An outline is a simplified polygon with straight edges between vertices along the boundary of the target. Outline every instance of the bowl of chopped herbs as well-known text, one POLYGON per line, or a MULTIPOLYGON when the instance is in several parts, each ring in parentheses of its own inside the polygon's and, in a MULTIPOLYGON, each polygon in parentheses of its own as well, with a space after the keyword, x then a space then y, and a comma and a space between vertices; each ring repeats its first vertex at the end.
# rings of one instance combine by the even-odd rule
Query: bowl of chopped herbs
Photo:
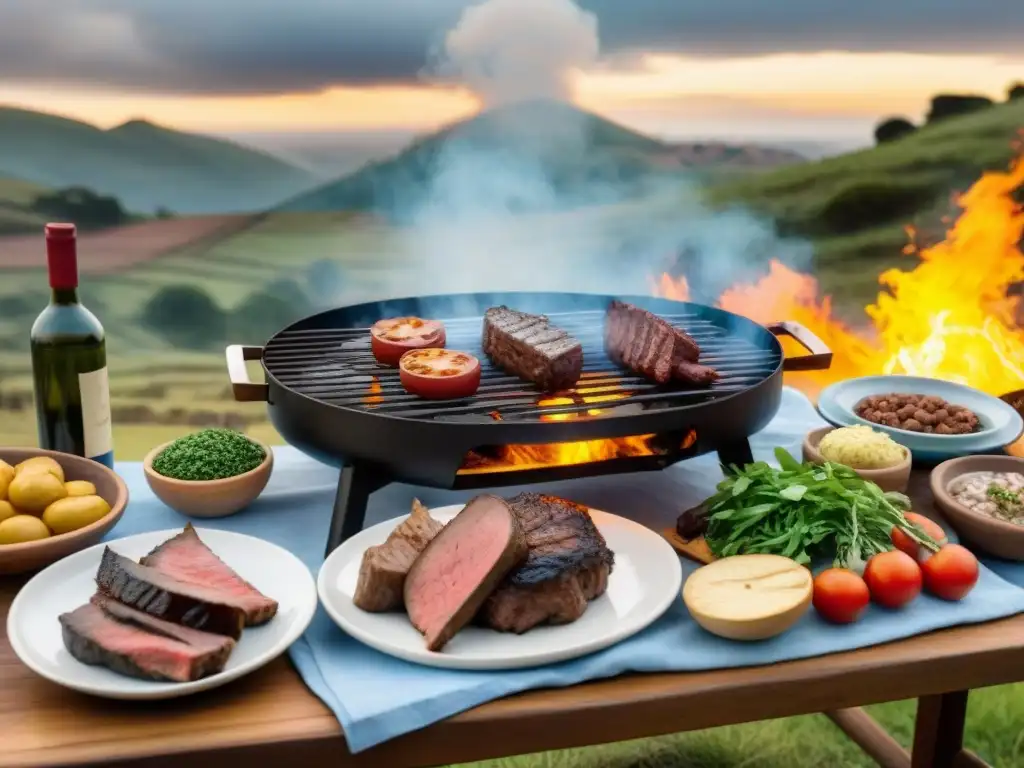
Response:
POLYGON ((264 489, 272 472, 273 454, 269 447, 235 430, 220 428, 209 428, 187 435, 152 449, 143 462, 144 473, 151 490, 162 501, 177 512, 190 517, 205 518, 224 517, 242 510, 256 499, 264 489))

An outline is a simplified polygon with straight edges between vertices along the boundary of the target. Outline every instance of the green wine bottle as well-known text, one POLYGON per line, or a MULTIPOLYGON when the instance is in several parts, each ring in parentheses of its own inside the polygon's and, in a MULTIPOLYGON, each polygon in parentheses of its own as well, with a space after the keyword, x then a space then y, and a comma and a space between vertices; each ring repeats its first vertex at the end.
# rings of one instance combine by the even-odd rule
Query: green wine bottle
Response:
POLYGON ((72 224, 47 224, 45 230, 51 300, 32 325, 30 337, 39 447, 87 457, 113 468, 113 443, 104 329, 98 319, 79 302, 76 227, 72 224))

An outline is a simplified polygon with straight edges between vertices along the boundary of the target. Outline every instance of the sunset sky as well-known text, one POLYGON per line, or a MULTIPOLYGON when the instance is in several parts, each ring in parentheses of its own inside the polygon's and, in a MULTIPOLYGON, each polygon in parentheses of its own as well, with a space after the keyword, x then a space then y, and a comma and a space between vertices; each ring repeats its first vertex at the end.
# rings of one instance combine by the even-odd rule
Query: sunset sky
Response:
POLYGON ((865 136, 879 117, 901 113, 918 120, 937 91, 974 92, 1001 98, 1010 82, 1024 79, 1024 54, 1019 53, 1019 33, 1024 27, 1024 4, 1003 0, 862 0, 858 3, 736 0, 582 0, 577 8, 567 0, 492 0, 464 15, 466 0, 162 0, 81 0, 70 9, 64 0, 0 0, 0 103, 57 112, 108 127, 137 116, 181 129, 216 133, 426 129, 472 113, 494 93, 478 80, 503 67, 518 94, 563 87, 575 103, 646 130, 672 136, 847 139, 865 136))

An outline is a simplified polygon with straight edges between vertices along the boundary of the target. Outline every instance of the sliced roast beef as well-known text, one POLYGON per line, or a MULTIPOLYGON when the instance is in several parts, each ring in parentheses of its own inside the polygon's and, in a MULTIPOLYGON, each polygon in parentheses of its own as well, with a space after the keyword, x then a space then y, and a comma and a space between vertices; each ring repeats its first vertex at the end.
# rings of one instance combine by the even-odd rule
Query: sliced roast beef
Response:
POLYGON ((533 383, 545 391, 554 391, 570 388, 576 384, 582 373, 583 352, 581 343, 565 331, 550 324, 546 316, 526 313, 501 306, 488 309, 484 315, 482 344, 483 350, 496 365, 508 372, 533 383))
POLYGON ((481 495, 472 499, 457 516, 438 533, 415 561, 405 581, 404 600, 410 621, 424 635, 429 650, 438 651, 472 619, 493 589, 525 557, 527 545, 518 518, 504 500, 490 495, 481 495))
POLYGON ((262 593, 242 578, 216 555, 199 537, 190 522, 181 533, 158 546, 140 561, 142 565, 154 568, 181 581, 207 586, 232 597, 232 602, 245 611, 246 626, 257 626, 269 621, 276 615, 278 603, 262 593))
POLYGON ((699 364, 700 347, 689 334, 648 311, 630 304, 616 300, 611 302, 605 316, 604 339, 605 350, 611 360, 661 384, 674 380, 697 385, 709 385, 720 376, 713 368, 699 364))
POLYGON ((497 630, 521 633, 541 624, 564 624, 582 617, 590 601, 604 594, 615 557, 592 520, 586 507, 560 498, 533 493, 522 493, 509 500, 509 504, 524 530, 529 551, 525 561, 508 575, 485 603, 477 618, 478 622, 497 630))
POLYGON ((369 547, 363 554, 353 601, 357 607, 369 612, 385 612, 401 609, 403 602, 403 590, 406 578, 415 560, 442 528, 443 524, 431 517, 427 508, 416 498, 413 502, 410 516, 396 527, 382 544, 369 547))
POLYGON ((105 547, 96 579, 101 594, 156 617, 199 630, 228 636, 236 640, 240 637, 245 621, 245 611, 231 595, 209 587, 182 581, 151 567, 141 565, 105 547))
POLYGON ((85 664, 103 666, 124 675, 151 680, 181 682, 193 681, 222 671, 235 645, 234 639, 221 635, 198 631, 159 619, 101 596, 95 596, 91 602, 59 617, 64 645, 73 657, 85 664))

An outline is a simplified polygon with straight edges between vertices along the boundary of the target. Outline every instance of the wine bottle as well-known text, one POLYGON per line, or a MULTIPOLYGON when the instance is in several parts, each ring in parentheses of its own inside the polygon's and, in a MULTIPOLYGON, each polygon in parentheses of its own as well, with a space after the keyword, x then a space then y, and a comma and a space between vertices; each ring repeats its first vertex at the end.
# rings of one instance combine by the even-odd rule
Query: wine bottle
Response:
POLYGON ((84 456, 113 468, 113 441, 104 330, 98 318, 79 302, 76 227, 72 224, 46 224, 46 246, 51 299, 32 326, 30 338, 39 444, 42 448, 84 456))

